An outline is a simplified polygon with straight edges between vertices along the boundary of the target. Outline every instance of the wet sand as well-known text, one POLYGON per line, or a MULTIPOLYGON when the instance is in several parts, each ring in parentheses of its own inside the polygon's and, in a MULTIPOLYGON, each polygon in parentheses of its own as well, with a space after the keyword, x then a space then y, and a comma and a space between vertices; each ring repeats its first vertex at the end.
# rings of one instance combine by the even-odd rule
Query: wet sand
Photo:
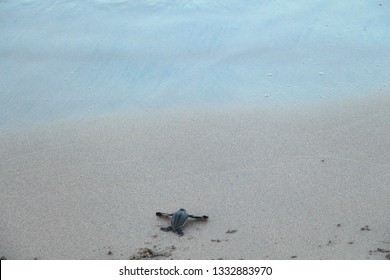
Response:
POLYGON ((0 221, 0 255, 8 259, 227 259, 385 259, 390 248, 389 200, 390 196, 390 141, 390 98, 384 94, 332 102, 320 102, 297 106, 257 108, 229 108, 104 115, 79 121, 67 120, 15 129, 2 129, 0 136, 0 221), (191 214, 208 215, 210 220, 187 222, 183 238, 171 232, 160 231, 160 227, 169 225, 169 220, 157 217, 155 211, 172 212, 184 207, 191 214))

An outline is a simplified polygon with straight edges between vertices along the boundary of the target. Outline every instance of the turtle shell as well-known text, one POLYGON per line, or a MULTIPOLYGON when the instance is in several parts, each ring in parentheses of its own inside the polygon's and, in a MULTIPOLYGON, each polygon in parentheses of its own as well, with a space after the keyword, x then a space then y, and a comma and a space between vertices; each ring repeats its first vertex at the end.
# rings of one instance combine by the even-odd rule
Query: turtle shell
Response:
POLYGON ((174 213, 171 220, 171 224, 174 230, 178 229, 178 228, 182 227, 188 218, 188 215, 185 209, 180 209, 180 210, 174 213))

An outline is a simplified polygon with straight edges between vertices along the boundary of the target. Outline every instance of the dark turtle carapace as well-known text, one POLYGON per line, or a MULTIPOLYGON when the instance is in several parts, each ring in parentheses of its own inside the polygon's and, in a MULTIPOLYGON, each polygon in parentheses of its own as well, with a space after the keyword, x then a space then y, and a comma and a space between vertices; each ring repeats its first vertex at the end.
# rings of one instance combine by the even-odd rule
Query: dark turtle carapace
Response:
POLYGON ((188 215, 185 209, 181 209, 171 214, 164 213, 160 212, 156 212, 156 215, 160 217, 171 217, 171 226, 167 227, 162 227, 161 230, 166 231, 172 231, 177 232, 177 234, 181 236, 184 234, 183 231, 183 227, 188 218, 192 218, 196 219, 207 220, 208 216, 205 215, 201 216, 188 215))

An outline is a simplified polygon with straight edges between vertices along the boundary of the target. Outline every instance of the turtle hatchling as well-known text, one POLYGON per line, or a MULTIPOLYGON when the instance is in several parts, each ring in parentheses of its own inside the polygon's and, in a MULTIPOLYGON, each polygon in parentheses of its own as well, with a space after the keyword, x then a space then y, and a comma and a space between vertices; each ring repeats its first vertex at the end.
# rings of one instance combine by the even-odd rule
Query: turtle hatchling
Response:
POLYGON ((183 230, 184 225, 188 218, 192 218, 196 219, 207 220, 208 216, 205 215, 201 216, 196 216, 187 214, 186 210, 182 208, 179 210, 171 214, 164 213, 160 212, 156 212, 156 215, 160 217, 171 217, 171 226, 165 227, 161 227, 161 230, 165 231, 169 231, 178 232, 176 233, 180 236, 184 235, 183 230))

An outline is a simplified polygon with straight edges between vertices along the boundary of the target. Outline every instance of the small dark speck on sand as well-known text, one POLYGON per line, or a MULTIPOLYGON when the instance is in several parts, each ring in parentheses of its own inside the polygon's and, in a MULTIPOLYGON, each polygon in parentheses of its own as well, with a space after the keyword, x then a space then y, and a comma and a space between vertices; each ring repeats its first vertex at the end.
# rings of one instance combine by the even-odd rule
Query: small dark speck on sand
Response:
POLYGON ((108 253, 108 255, 112 255, 112 251, 108 251, 107 255, 108 253))
POLYGON ((295 256, 291 256, 291 259, 296 259, 298 257, 294 255, 295 256))
POLYGON ((340 227, 341 226, 340 222, 338 225, 337 223, 337 227, 340 227))
POLYGON ((221 240, 219 239, 211 239, 212 242, 221 242, 221 240))
POLYGON ((350 241, 352 242, 348 242, 348 244, 353 244, 355 242, 350 241))
POLYGON ((211 242, 218 242, 218 243, 222 241, 228 241, 228 239, 223 240, 217 239, 211 239, 211 242))
POLYGON ((367 225, 363 227, 359 230, 364 231, 370 231, 370 229, 368 225, 367 225))
POLYGON ((226 233, 231 234, 235 233, 238 231, 234 229, 232 230, 228 229, 226 232, 226 233))

